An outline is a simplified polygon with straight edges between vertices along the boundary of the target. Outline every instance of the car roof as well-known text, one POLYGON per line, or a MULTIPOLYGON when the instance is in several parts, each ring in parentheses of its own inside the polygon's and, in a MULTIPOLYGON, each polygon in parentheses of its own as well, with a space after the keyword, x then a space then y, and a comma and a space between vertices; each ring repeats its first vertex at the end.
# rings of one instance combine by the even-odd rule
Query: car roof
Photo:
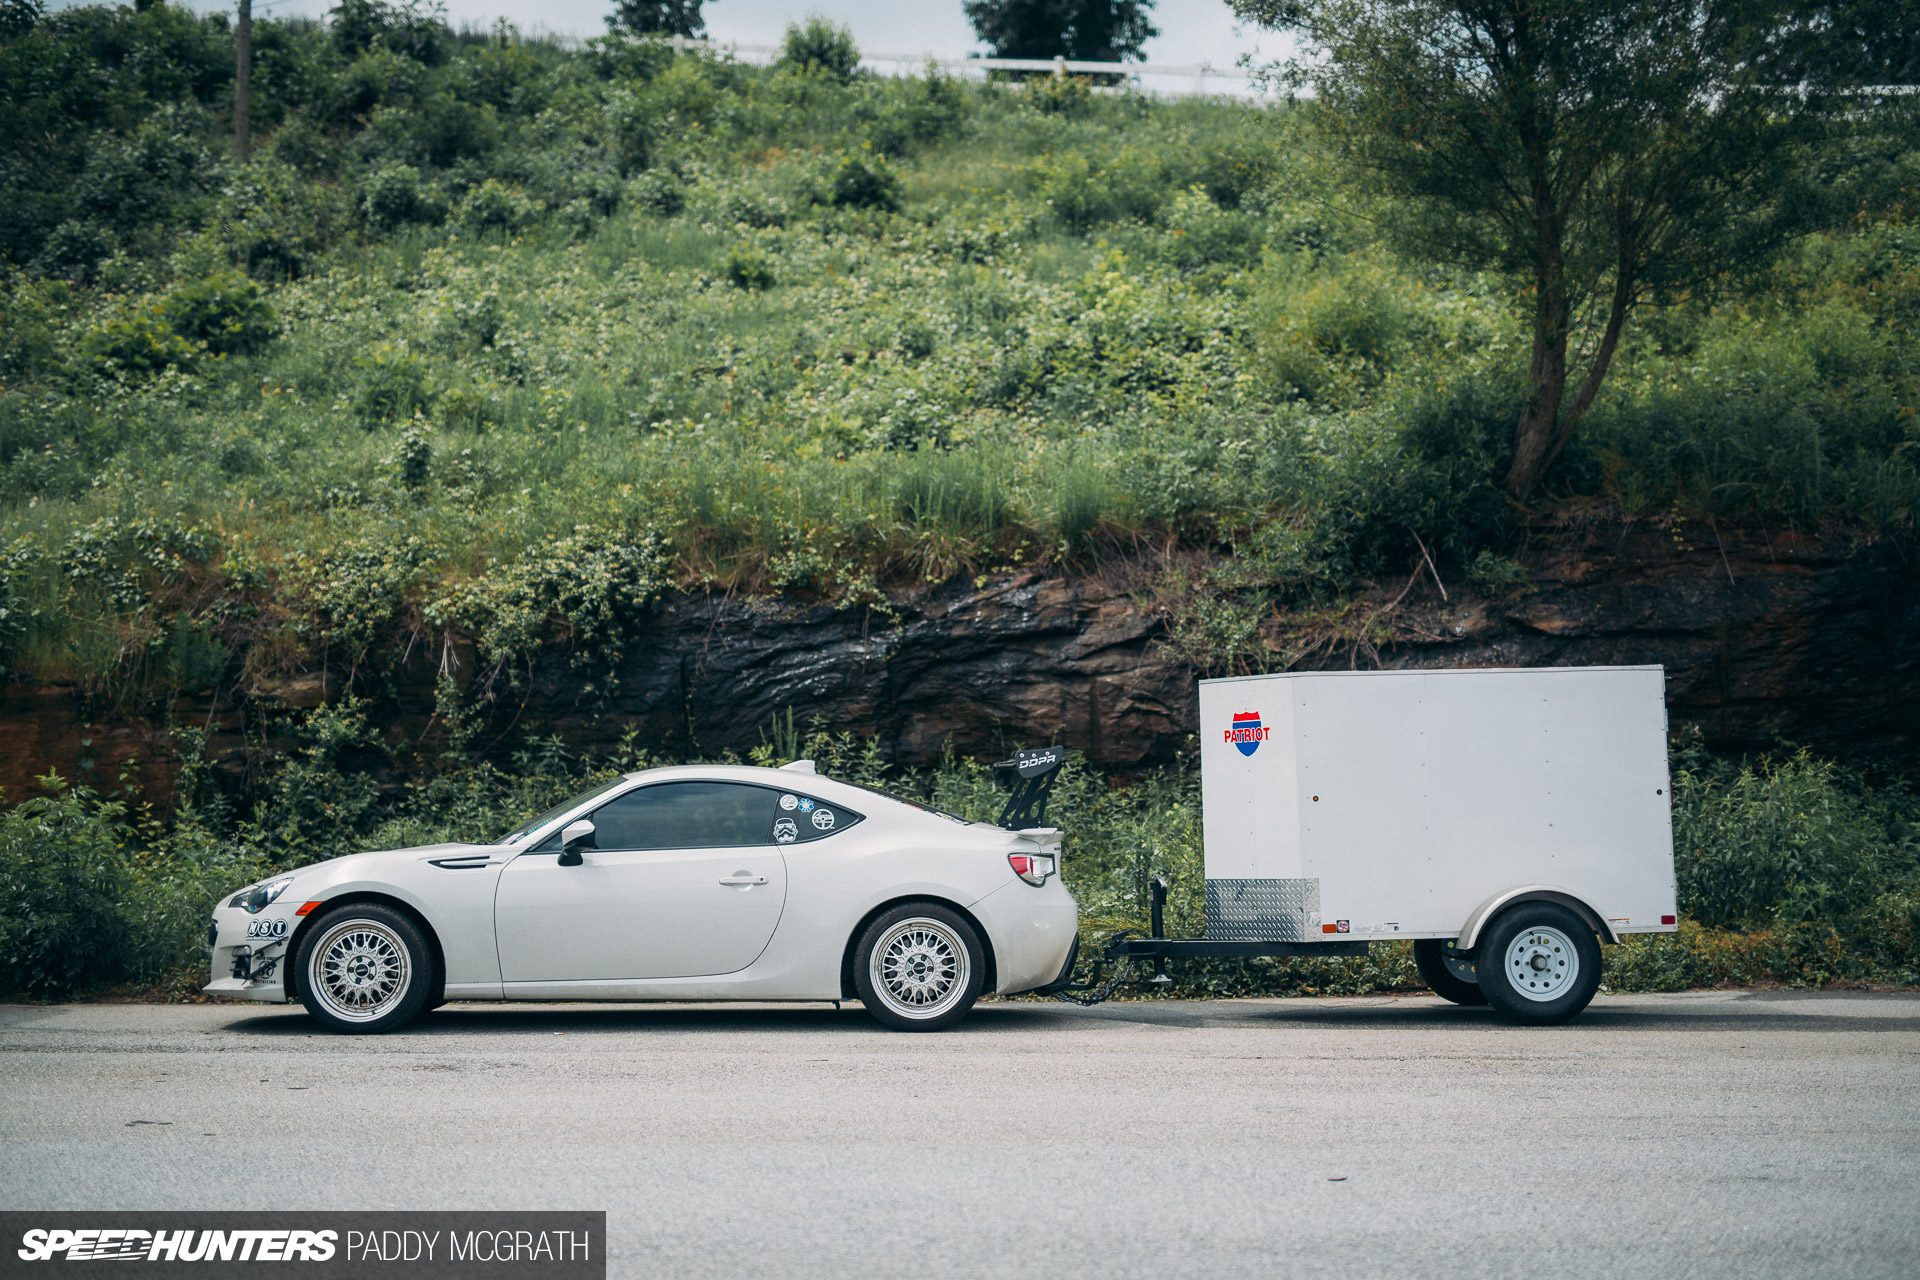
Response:
POLYGON ((843 782, 821 773, 762 766, 712 764, 695 764, 659 767, 625 774, 628 780, 658 782, 676 780, 707 780, 740 782, 830 799, 871 816, 875 804, 885 804, 895 812, 930 817, 938 817, 922 806, 907 803, 878 791, 843 782))

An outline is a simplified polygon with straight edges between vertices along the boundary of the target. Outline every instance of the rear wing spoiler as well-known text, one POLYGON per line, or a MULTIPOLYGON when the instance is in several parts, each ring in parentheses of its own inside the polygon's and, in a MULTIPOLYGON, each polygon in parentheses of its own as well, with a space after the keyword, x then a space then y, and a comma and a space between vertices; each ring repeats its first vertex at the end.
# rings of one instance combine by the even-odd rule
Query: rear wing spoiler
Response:
POLYGON ((1016 751, 1013 759, 996 763, 992 766, 995 785, 1010 788, 1010 794, 996 824, 1012 832, 1044 826, 1044 813, 1054 780, 1065 759, 1065 747, 1052 746, 1044 748, 1016 751))

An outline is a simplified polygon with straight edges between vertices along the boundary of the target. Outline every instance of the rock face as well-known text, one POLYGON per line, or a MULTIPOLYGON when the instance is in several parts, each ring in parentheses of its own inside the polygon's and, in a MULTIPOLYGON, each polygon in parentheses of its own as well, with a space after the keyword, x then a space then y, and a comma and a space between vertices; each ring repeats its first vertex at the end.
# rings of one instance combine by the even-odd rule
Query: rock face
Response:
MULTIPOLYGON (((790 707, 797 723, 876 736, 891 759, 926 764, 949 747, 964 755, 1000 754, 1017 742, 1062 741, 1107 768, 1134 769, 1171 762, 1195 727, 1194 672, 1167 648, 1163 622, 1103 578, 1069 579, 1018 574, 971 588, 928 589, 895 602, 893 613, 697 596, 666 603, 628 647, 615 693, 589 696, 562 654, 544 658, 525 687, 495 704, 489 741, 500 750, 533 734, 558 734, 571 750, 606 751, 626 736, 670 756, 751 748, 790 707)), ((1362 597, 1355 610, 1372 617, 1371 645, 1319 646, 1308 667, 1663 663, 1673 723, 1697 725, 1714 748, 1742 751, 1792 741, 1838 757, 1877 760, 1920 777, 1920 571, 1891 546, 1802 537, 1685 539, 1669 528, 1626 528, 1544 530, 1529 557, 1532 585, 1495 600, 1450 585, 1446 599, 1430 575, 1362 597)), ((31 793, 31 779, 53 765, 69 776, 91 759, 93 777, 111 779, 125 758, 138 754, 149 795, 165 796, 169 783, 163 727, 147 720, 87 721, 73 693, 55 686, 0 684, 0 785, 11 800, 31 793)), ((409 665, 388 674, 374 717, 395 743, 433 740, 432 690, 440 659, 417 651, 409 665)), ((206 725, 215 755, 236 759, 258 704, 185 698, 171 709, 176 722, 206 725)), ((275 692, 279 705, 310 705, 328 689, 312 677, 275 692)), ((1283 666, 1284 633, 1268 669, 1283 666)))
MULTIPOLYGON (((1019 575, 974 591, 932 592, 902 602, 893 620, 867 613, 713 600, 684 602, 668 610, 633 649, 649 655, 629 665, 606 719, 641 727, 641 739, 680 752, 712 752, 755 745, 774 719, 791 707, 796 723, 877 736, 892 759, 915 762, 934 760, 949 745, 964 755, 1002 751, 1043 738, 1063 740, 1105 764, 1136 765, 1166 760, 1193 723, 1192 675, 1159 651, 1159 628, 1129 598, 1102 584, 1019 575)), ((551 671, 536 684, 534 702, 556 708, 568 697, 564 673, 551 671)))

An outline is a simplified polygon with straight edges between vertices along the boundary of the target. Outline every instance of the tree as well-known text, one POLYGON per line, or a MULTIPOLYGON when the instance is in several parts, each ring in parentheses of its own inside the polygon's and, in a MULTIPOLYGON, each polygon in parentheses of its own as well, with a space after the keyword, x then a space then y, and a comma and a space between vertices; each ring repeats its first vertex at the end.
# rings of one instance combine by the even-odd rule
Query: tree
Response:
POLYGON ((1517 497, 1533 494, 1591 407, 1635 308, 1761 262, 1803 213, 1794 195, 1795 159, 1828 115, 1835 62, 1799 57, 1809 38, 1808 5, 1776 0, 1231 0, 1240 16, 1302 36, 1301 52, 1281 73, 1293 84, 1313 84, 1331 145, 1363 182, 1385 197, 1383 219, 1404 245, 1431 258, 1495 266, 1521 278, 1529 315, 1530 361, 1506 484, 1517 497))
POLYGON ((697 38, 704 34, 704 21, 701 11, 704 0, 615 0, 615 11, 605 19, 610 30, 643 35, 660 35, 697 38))
POLYGON ((252 44, 251 0, 239 0, 237 14, 234 113, 234 148, 236 158, 244 162, 249 157, 251 138, 251 90, 252 44))
POLYGON ((1160 33, 1149 19, 1156 0, 966 0, 963 8, 979 39, 990 47, 994 56, 1013 58, 1052 58, 1060 55, 1073 60, 1104 61, 1144 60, 1143 44, 1160 33))

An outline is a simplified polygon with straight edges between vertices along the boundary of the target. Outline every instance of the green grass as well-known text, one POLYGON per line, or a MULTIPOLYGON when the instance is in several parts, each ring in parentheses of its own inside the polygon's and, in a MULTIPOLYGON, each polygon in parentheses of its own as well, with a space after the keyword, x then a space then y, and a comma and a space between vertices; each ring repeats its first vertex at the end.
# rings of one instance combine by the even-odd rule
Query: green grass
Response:
MULTIPOLYGON (((218 83, 172 100, 133 97, 104 125, 77 126, 35 163, 67 164, 75 193, 66 212, 117 251, 56 270, 51 223, 26 227, 0 291, 1 668, 141 694, 169 667, 143 655, 180 620, 209 632, 239 670, 312 663, 343 642, 378 656, 460 601, 486 600, 576 528, 662 540, 669 557, 652 589, 785 593, 864 602, 891 588, 1014 567, 1085 570, 1144 545, 1184 547, 1211 564, 1191 586, 1226 609, 1330 605, 1376 576, 1405 573, 1420 538, 1451 578, 1520 547, 1520 522, 1497 488, 1516 399, 1521 304, 1507 281, 1397 261, 1319 155, 1307 110, 1098 97, 1053 112, 1021 92, 925 79, 839 81, 614 45, 585 52, 451 37, 440 65, 341 50, 322 27, 275 25, 283 56, 309 76, 264 92, 262 155, 246 170, 219 156, 218 83), (264 350, 143 365, 168 342, 135 322, 240 262, 261 277, 276 324, 264 350), (133 143, 189 156, 182 190, 128 209, 100 204, 88 176, 133 143), (404 570, 361 589, 353 621, 327 611, 344 549, 405 547, 404 570), (834 175, 849 155, 899 177, 898 210, 836 204, 834 175), (373 173, 417 173, 419 224, 388 227, 363 212, 373 173), (515 227, 478 227, 482 195, 515 227)), ((1798 243, 1768 276, 1676 304, 1632 329, 1611 383, 1557 476, 1555 497, 1596 498, 1621 510, 1910 534, 1918 510, 1920 239, 1897 165, 1883 199, 1848 226, 1798 243)), ((60 17, 2 52, 87 64, 89 22, 113 26, 156 61, 218 62, 220 30, 131 12, 60 17)), ((18 113, 58 90, 22 72, 0 105, 18 113)))

